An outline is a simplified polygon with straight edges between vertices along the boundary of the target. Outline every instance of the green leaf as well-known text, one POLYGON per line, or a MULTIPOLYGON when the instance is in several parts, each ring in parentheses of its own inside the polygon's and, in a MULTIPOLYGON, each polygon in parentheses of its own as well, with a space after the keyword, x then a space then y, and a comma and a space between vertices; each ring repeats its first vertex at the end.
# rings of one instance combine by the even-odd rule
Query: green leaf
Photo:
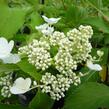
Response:
POLYGON ((105 86, 105 85, 94 82, 89 82, 91 83, 86 83, 82 85, 74 91, 73 91, 70 93, 69 94, 65 100, 65 104, 63 108, 64 109, 98 109, 100 107, 104 107, 109 108, 109 87, 105 86))
POLYGON ((83 22, 85 24, 89 24, 94 27, 100 31, 105 33, 109 33, 109 25, 100 17, 90 17, 86 18, 83 22))
POLYGON ((103 8, 103 4, 102 0, 86 0, 87 4, 88 4, 94 8, 97 9, 102 9, 103 8))
POLYGON ((97 50, 100 50, 104 52, 104 54, 99 62, 101 65, 107 65, 108 61, 108 55, 109 51, 108 47, 104 47, 100 49, 97 48, 93 48, 92 51, 91 55, 97 57, 98 57, 97 52, 97 50))
POLYGON ((30 8, 27 7, 26 9, 20 8, 14 7, 16 8, 10 8, 5 2, 1 1, 0 2, 0 22, 1 20, 0 25, 0 36, 8 38, 8 39, 13 37, 13 35, 17 33, 17 32, 23 25, 24 24, 26 15, 30 8))
POLYGON ((18 65, 10 64, 3 64, 1 65, 0 66, 0 73, 7 72, 11 72, 17 70, 18 70, 20 69, 16 66, 18 65))
POLYGON ((41 25, 42 21, 42 19, 40 15, 40 14, 35 11, 36 12, 34 12, 29 16, 30 18, 30 22, 28 22, 28 23, 32 29, 32 30, 36 30, 35 27, 36 26, 37 26, 41 25))
POLYGON ((23 60, 17 64, 19 68, 23 71, 28 74, 35 79, 39 81, 41 79, 41 75, 40 72, 37 72, 36 68, 34 68, 36 67, 30 64, 29 63, 25 58, 24 60, 23 60))
POLYGON ((3 109, 29 109, 29 108, 19 105, 10 105, 4 104, 0 104, 0 108, 3 109))
POLYGON ((85 8, 81 7, 78 7, 73 5, 69 7, 67 11, 65 11, 65 17, 66 23, 68 23, 71 27, 72 25, 74 26, 77 25, 75 26, 79 25, 80 25, 80 24, 85 17, 87 16, 87 12, 85 8))
POLYGON ((43 93, 39 90, 36 95, 31 102, 29 106, 30 108, 35 109, 51 109, 53 105, 54 102, 47 94, 43 93))

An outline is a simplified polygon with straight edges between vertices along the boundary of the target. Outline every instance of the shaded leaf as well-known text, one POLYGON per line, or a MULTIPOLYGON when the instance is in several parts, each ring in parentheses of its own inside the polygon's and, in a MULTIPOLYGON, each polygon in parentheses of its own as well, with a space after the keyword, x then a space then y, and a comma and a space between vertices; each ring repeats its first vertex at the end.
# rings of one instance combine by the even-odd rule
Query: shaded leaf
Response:
POLYGON ((64 109, 98 109, 100 107, 104 107, 109 108, 109 88, 106 86, 105 85, 94 82, 89 82, 91 83, 86 83, 82 85, 74 91, 70 93, 69 94, 65 100, 65 104, 63 108, 64 109))
POLYGON ((37 72, 36 68, 34 68, 36 67, 30 64, 29 63, 25 58, 24 60, 23 60, 17 64, 20 69, 31 76, 32 77, 37 80, 40 80, 41 79, 41 75, 40 72, 37 72))
POLYGON ((51 109, 51 107, 52 107, 54 102, 47 94, 43 93, 40 91, 38 91, 36 95, 31 102, 29 106, 30 108, 35 109, 51 109))
POLYGON ((20 69, 16 66, 18 65, 10 64, 4 64, 0 65, 0 71, 1 73, 5 72, 9 72, 17 70, 18 70, 20 69))
POLYGON ((20 8, 15 8, 17 7, 13 8, 9 8, 7 4, 2 2, 1 0, 0 3, 0 22, 1 20, 0 27, 0 36, 8 38, 8 39, 13 37, 14 34, 18 32, 17 31, 21 28, 24 23, 26 15, 29 10, 29 8, 24 9, 20 8))
POLYGON ((0 108, 3 109, 29 109, 29 108, 21 106, 22 105, 10 105, 4 104, 0 104, 0 108))

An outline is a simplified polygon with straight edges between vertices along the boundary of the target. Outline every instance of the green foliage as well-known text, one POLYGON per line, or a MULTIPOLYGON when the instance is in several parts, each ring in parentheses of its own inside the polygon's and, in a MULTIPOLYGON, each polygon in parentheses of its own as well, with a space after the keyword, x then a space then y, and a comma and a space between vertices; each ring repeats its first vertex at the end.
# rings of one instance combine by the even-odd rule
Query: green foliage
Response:
POLYGON ((39 90, 38 91, 36 94, 36 95, 30 103, 29 107, 33 109, 51 109, 54 102, 47 94, 43 93, 39 90))
POLYGON ((24 60, 23 60, 17 64, 19 68, 23 71, 28 74, 36 80, 40 81, 39 80, 41 79, 41 75, 40 72, 37 72, 36 68, 34 68, 36 67, 30 64, 29 63, 25 58, 24 60))
POLYGON ((1 20, 0 27, 0 36, 8 38, 8 39, 13 37, 23 25, 25 21, 25 19, 27 12, 31 9, 29 8, 28 7, 23 9, 24 8, 20 8, 14 7, 16 8, 11 8, 6 4, 8 3, 2 3, 2 1, 0 1, 0 14, 1 12, 0 17, 0 22, 1 20))
POLYGON ((2 104, 0 102, 0 108, 3 109, 29 109, 29 108, 19 105, 14 105, 2 104))
POLYGON ((91 82, 92 83, 87 83, 82 85, 77 89, 74 91, 72 88, 72 93, 69 94, 65 100, 65 104, 63 108, 64 109, 98 109, 100 107, 104 107, 109 108, 109 102, 108 104, 109 98, 109 88, 106 86, 102 84, 91 82))
POLYGON ((16 66, 18 65, 10 64, 1 64, 0 67, 0 73, 6 72, 10 72, 15 71, 20 69, 16 66))
MULTIPOLYGON (((64 31, 65 32, 74 27, 77 27, 82 24, 83 25, 91 25, 94 31, 94 34, 91 40, 92 45, 93 47, 91 55, 97 57, 96 50, 100 50, 104 51, 104 55, 98 63, 99 64, 103 65, 103 73, 104 71, 105 75, 109 75, 105 73, 109 73, 107 70, 109 65, 109 11, 109 0, 45 0, 44 4, 40 4, 39 0, 0 0, 0 37, 4 37, 8 39, 12 39, 16 42, 14 51, 17 52, 17 50, 16 50, 20 45, 24 45, 30 41, 35 38, 39 39, 40 35, 35 29, 35 26, 38 25, 42 24, 43 21, 41 17, 42 13, 48 17, 60 17, 61 19, 58 24, 55 25, 56 30, 64 31), (20 43, 18 46, 16 43, 20 43), (27 30, 24 28, 28 28, 27 30), (105 71, 104 69, 105 66, 105 71)), ((63 109, 97 109, 100 107, 104 107, 109 108, 109 87, 105 85, 98 83, 103 81, 100 80, 99 72, 97 72, 91 71, 90 74, 82 78, 82 85, 80 85, 77 89, 73 86, 70 88, 66 95, 67 95, 64 102, 65 102, 63 109)), ((28 63, 27 59, 22 59, 22 61, 15 65, 13 64, 0 64, 0 73, 7 72, 15 72, 20 70, 24 73, 35 79, 35 80, 39 82, 41 78, 42 75, 40 71, 41 70, 37 71, 35 67, 28 63)), ((54 102, 47 94, 43 93, 42 94, 40 90, 38 90, 35 97, 32 100, 29 105, 30 109, 52 109, 54 102)), ((25 107, 23 107, 19 105, 8 105, 4 103, 5 104, 0 104, 0 109, 11 109, 15 108, 18 109, 22 109, 25 107)), ((52 57, 57 53, 57 47, 51 47, 51 48, 50 52, 52 57)), ((79 70, 82 72, 87 72, 87 68, 85 67, 86 68, 79 70)), ((104 77, 104 74, 101 76, 104 81, 102 82, 106 81, 106 77, 104 77)), ((55 71, 55 69, 53 73, 57 73, 55 71)), ((108 80, 106 83, 108 84, 108 80)), ((52 73, 52 68, 51 71, 52 73)))

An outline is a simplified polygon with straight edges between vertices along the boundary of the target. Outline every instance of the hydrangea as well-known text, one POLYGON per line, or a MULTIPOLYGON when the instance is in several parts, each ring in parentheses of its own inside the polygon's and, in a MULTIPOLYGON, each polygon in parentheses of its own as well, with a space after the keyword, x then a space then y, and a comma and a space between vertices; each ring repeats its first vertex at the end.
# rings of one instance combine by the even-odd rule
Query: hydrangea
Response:
MULTIPOLYGON (((44 37, 44 35, 38 40, 35 39, 30 43, 28 45, 21 48, 19 50, 20 53, 27 54, 28 59, 29 63, 30 63, 36 67, 36 69, 39 69, 43 71, 44 75, 42 75, 42 77, 40 81, 40 84, 36 84, 36 87, 40 87, 41 88, 43 93, 49 93, 52 99, 57 100, 65 96, 65 91, 67 91, 71 85, 71 84, 78 85, 81 83, 81 79, 80 78, 86 75, 79 72, 77 72, 77 68, 79 63, 80 65, 83 61, 86 62, 88 68, 90 69, 93 67, 95 68, 91 70, 95 70, 97 66, 97 70, 99 70, 101 67, 97 65, 92 63, 87 63, 89 62, 87 61, 92 59, 92 57, 90 54, 92 47, 90 41, 89 41, 92 35, 93 35, 93 31, 91 27, 92 26, 85 26, 81 25, 78 29, 75 28, 67 32, 66 36, 63 32, 55 31, 47 37, 44 37), (53 74, 49 72, 49 68, 51 69, 50 65, 51 67, 52 65, 53 69, 57 70, 56 74, 53 74), (56 51, 52 51, 52 48, 55 46, 57 50, 55 54, 54 52, 56 51)), ((38 27, 36 28, 42 31, 47 25, 45 24, 38 27)), ((48 23, 53 21, 48 21, 53 19, 50 19, 43 17, 46 21, 50 27, 50 24, 48 23)), ((56 23, 58 21, 57 19, 56 23)), ((100 54, 99 51, 98 54, 100 54)))

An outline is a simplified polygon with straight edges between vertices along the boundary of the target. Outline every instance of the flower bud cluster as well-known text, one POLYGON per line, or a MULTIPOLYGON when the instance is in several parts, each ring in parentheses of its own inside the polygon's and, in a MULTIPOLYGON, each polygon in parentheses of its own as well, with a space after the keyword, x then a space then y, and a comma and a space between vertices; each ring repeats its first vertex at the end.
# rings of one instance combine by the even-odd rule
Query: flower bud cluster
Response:
POLYGON ((61 32, 55 31, 51 37, 50 38, 50 44, 54 46, 59 44, 62 39, 66 37, 63 32, 61 32))
POLYGON ((80 77, 82 76, 78 75, 78 77, 76 74, 72 72, 72 76, 70 77, 65 77, 64 75, 58 74, 55 76, 50 73, 46 72, 48 73, 44 73, 46 74, 42 76, 41 83, 44 85, 41 85, 42 91, 44 93, 49 93, 52 99, 57 100, 58 100, 65 96, 64 92, 68 90, 72 83, 73 84, 77 86, 79 83, 80 85, 81 80, 80 82, 80 77))
POLYGON ((28 54, 28 58, 29 62, 30 63, 34 65, 36 65, 34 66, 38 69, 40 69, 44 70, 48 68, 51 64, 52 59, 51 59, 49 51, 50 47, 48 43, 45 41, 32 40, 34 41, 32 43, 28 45, 29 50, 28 54))
POLYGON ((24 47, 20 47, 18 51, 18 54, 21 55, 29 53, 28 52, 28 46, 22 46, 24 47))
POLYGON ((91 51, 92 47, 90 42, 89 41, 89 40, 93 34, 93 30, 92 30, 91 26, 85 26, 81 25, 79 28, 79 30, 75 29, 73 29, 68 32, 67 31, 67 35, 70 41, 72 41, 73 46, 73 50, 72 55, 73 53, 73 59, 77 61, 77 63, 79 63, 83 61, 86 61, 89 56, 90 58, 90 54, 89 54, 91 51))
POLYGON ((34 39, 27 47, 21 48, 20 49, 24 54, 24 52, 27 54, 29 63, 33 64, 36 68, 36 69, 40 69, 44 71, 52 65, 55 67, 53 68, 58 70, 58 74, 53 75, 50 73, 48 73, 49 71, 43 75, 42 74, 41 85, 39 85, 44 93, 49 93, 52 99, 57 100, 65 96, 64 93, 64 92, 68 90, 71 85, 72 84, 76 85, 76 86, 81 83, 80 77, 84 76, 83 75, 82 73, 77 74, 74 72, 73 71, 77 70, 77 66, 83 61, 87 61, 87 59, 92 58, 90 54, 92 47, 89 41, 93 33, 93 31, 91 27, 89 26, 82 26, 82 25, 78 28, 80 29, 73 29, 68 32, 67 31, 67 36, 62 32, 60 32, 56 31, 46 38, 46 40, 43 39, 43 36, 42 38, 43 40, 40 39, 39 41, 34 39), (51 47, 53 46, 56 46, 57 48, 57 52, 51 57, 50 53, 53 52, 51 47))
POLYGON ((77 65, 77 64, 75 60, 73 60, 72 55, 68 52, 65 50, 61 50, 63 49, 59 50, 57 54, 54 59, 55 61, 56 68, 59 72, 64 74, 65 71, 65 74, 67 70, 68 71, 72 69, 75 69, 76 71, 77 65))
POLYGON ((0 78, 0 86, 2 87, 1 91, 1 95, 4 97, 10 97, 11 95, 10 90, 12 79, 12 74, 10 72, 8 75, 1 77, 0 78))

